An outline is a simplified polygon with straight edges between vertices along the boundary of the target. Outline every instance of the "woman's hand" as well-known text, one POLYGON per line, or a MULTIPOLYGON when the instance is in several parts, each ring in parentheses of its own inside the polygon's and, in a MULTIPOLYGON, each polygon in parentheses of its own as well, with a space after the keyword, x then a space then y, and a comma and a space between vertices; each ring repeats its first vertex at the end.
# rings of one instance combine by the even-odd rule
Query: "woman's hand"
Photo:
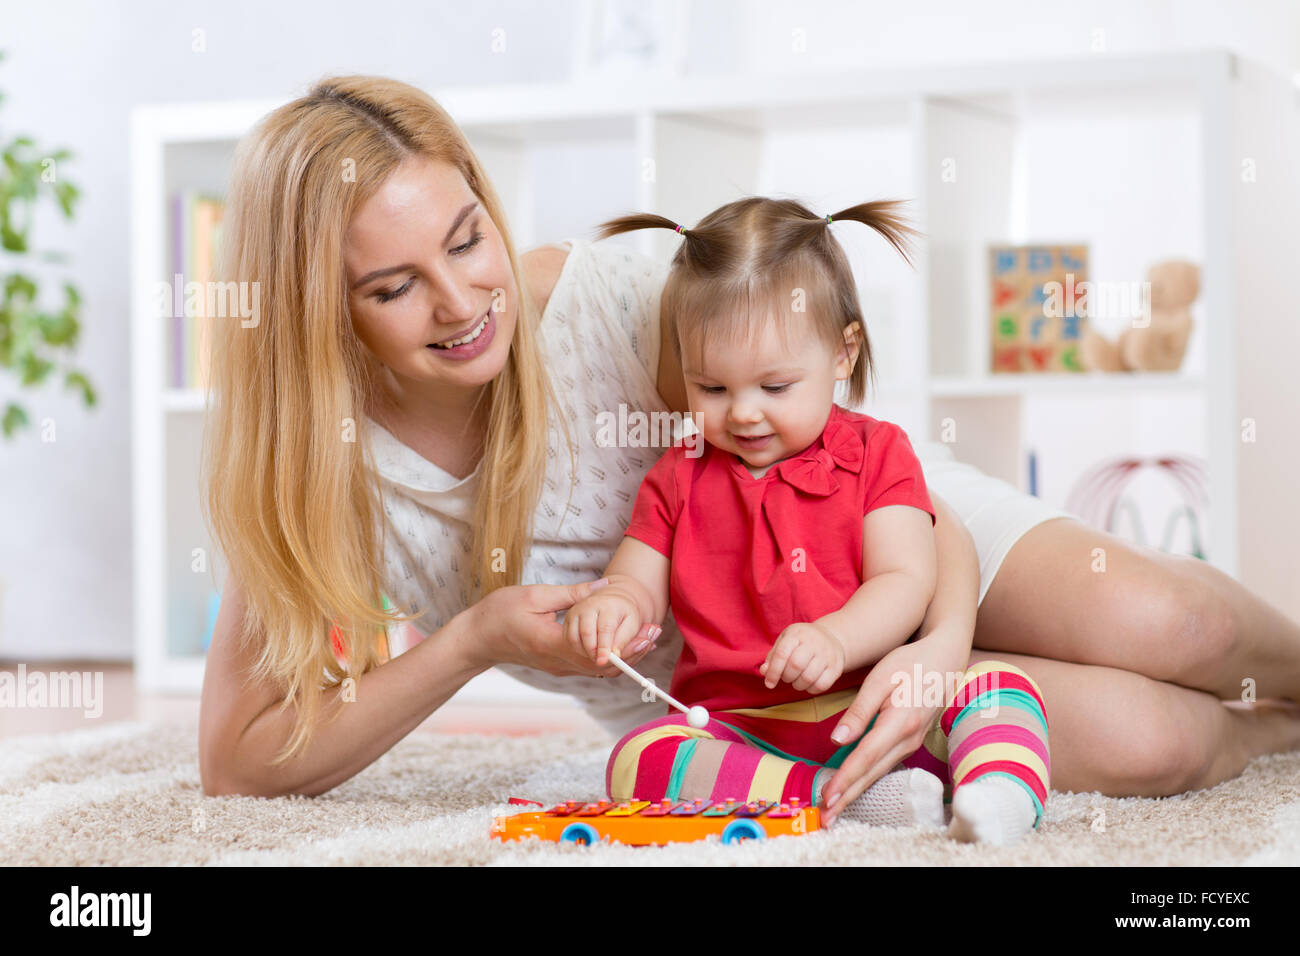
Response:
POLYGON ((845 711, 831 739, 845 744, 863 734, 874 715, 875 723, 823 788, 820 801, 823 805, 822 822, 829 827, 841 809, 919 748, 929 729, 946 704, 952 674, 964 674, 969 662, 970 638, 947 640, 942 632, 933 632, 927 639, 905 644, 891 651, 873 667, 852 705, 845 711), (918 673, 921 677, 921 686, 915 686, 918 673))
MULTIPOLYGON (((621 672, 613 666, 597 667, 592 658, 565 640, 564 627, 557 619, 558 612, 567 610, 602 586, 606 579, 572 585, 517 585, 497 589, 462 613, 469 616, 467 656, 487 666, 503 663, 518 663, 557 676, 577 675, 611 677, 621 672)), ((649 639, 650 623, 645 622, 630 642, 623 660, 633 665, 647 653, 653 642, 649 639)))
POLYGON ((946 703, 950 686, 949 675, 964 675, 969 664, 976 623, 980 582, 978 560, 973 540, 956 512, 938 495, 930 495, 935 508, 936 579, 934 594, 918 632, 921 636, 890 651, 874 665, 852 705, 846 710, 831 739, 844 745, 862 734, 874 715, 875 723, 822 789, 823 823, 832 824, 842 808, 920 747, 931 724, 946 703), (926 686, 933 687, 937 677, 942 691, 926 696, 926 686), (919 673, 922 686, 914 687, 919 673))

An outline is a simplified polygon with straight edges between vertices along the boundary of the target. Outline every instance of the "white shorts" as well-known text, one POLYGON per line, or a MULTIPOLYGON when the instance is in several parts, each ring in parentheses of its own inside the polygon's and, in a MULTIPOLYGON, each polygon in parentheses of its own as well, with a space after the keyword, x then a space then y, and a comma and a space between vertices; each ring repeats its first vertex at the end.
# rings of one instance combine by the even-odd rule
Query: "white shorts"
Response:
POLYGON ((1055 518, 1075 516, 955 458, 950 447, 942 443, 918 441, 912 445, 921 463, 927 487, 955 510, 973 537, 980 566, 979 603, 983 600, 1004 559, 1018 539, 1037 524, 1055 518))

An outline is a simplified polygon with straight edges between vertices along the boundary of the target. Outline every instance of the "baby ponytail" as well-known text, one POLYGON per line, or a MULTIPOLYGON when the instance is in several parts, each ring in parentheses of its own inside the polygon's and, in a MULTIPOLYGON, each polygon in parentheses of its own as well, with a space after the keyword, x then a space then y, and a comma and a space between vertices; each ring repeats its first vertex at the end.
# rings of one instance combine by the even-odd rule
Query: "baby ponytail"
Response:
POLYGON ((909 225, 900 212, 905 202, 901 200, 883 200, 859 204, 829 215, 826 219, 827 223, 851 220, 865 224, 881 235, 895 248, 908 264, 913 266, 910 239, 921 234, 909 225))
POLYGON ((647 228, 665 228, 673 230, 683 238, 683 245, 674 261, 707 273, 719 271, 727 267, 729 245, 723 241, 725 234, 704 224, 689 230, 665 217, 654 214, 637 213, 623 216, 603 223, 598 230, 596 239, 603 239, 614 235, 647 228))

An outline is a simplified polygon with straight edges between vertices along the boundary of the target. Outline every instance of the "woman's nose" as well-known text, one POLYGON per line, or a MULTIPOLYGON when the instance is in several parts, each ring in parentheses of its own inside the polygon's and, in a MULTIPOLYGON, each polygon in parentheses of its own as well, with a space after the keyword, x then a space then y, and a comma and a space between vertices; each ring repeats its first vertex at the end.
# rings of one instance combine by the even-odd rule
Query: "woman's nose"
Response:
POLYGON ((450 326, 461 326, 479 316, 479 303, 471 286, 454 283, 447 283, 442 286, 434 312, 435 321, 450 326))

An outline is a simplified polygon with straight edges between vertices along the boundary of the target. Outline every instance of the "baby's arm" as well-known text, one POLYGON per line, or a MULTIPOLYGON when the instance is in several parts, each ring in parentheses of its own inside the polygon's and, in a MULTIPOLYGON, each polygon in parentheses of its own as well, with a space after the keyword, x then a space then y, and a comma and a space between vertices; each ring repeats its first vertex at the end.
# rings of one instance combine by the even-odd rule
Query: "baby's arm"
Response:
POLYGON ((818 694, 825 692, 842 674, 878 660, 889 651, 905 643, 920 626, 934 594, 937 571, 931 514, 909 505, 891 505, 874 509, 864 517, 864 582, 842 608, 811 622, 792 624, 781 633, 759 671, 769 688, 781 681, 790 682, 795 689, 818 694))
POLYGON ((624 536, 604 574, 610 583, 576 604, 565 615, 565 635, 592 655, 598 665, 608 665, 608 650, 622 652, 626 643, 636 635, 645 621, 661 624, 667 614, 670 561, 665 555, 636 538, 624 536))
POLYGON ((853 670, 877 661, 891 650, 904 644, 920 627, 934 594, 937 574, 932 516, 922 509, 906 505, 889 505, 872 510, 864 518, 863 584, 840 610, 824 616, 816 621, 840 639, 845 651, 845 671, 853 670))

